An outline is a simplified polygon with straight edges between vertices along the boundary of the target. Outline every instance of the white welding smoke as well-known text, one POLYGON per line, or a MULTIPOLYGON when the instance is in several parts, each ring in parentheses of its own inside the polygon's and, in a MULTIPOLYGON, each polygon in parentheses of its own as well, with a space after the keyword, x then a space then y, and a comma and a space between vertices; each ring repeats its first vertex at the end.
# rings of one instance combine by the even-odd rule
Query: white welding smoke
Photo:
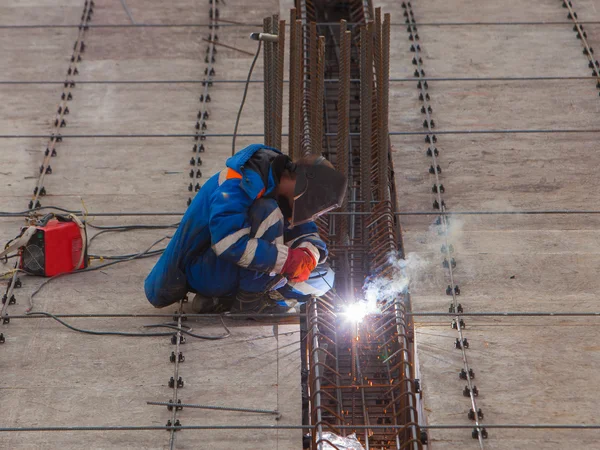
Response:
POLYGON ((429 263, 416 253, 408 253, 405 259, 398 258, 395 254, 389 255, 388 263, 392 270, 385 276, 376 276, 367 280, 363 288, 368 311, 373 312, 378 310, 378 303, 384 303, 393 299, 399 295, 406 293, 411 285, 411 279, 418 279, 417 275, 424 272, 429 263))
POLYGON ((383 304, 402 294, 415 289, 428 289, 443 283, 444 275, 441 263, 445 255, 441 253, 441 247, 447 243, 452 245, 453 251, 452 257, 461 249, 463 237, 463 221, 453 217, 445 226, 433 223, 416 241, 415 246, 418 252, 409 252, 403 260, 395 254, 390 254, 388 261, 391 271, 385 276, 379 276, 375 275, 367 279, 363 287, 366 304, 364 308, 368 313, 379 311, 378 304, 383 304))

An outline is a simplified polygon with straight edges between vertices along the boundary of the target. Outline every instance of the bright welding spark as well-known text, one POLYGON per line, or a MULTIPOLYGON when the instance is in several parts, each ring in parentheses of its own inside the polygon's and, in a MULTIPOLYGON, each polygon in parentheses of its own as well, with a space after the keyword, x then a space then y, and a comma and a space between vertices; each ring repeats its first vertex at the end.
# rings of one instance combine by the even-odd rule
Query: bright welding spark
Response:
POLYGON ((373 303, 360 300, 346 306, 344 312, 342 313, 346 318, 350 322, 357 324, 361 322, 364 318, 366 316, 377 311, 377 307, 373 303))

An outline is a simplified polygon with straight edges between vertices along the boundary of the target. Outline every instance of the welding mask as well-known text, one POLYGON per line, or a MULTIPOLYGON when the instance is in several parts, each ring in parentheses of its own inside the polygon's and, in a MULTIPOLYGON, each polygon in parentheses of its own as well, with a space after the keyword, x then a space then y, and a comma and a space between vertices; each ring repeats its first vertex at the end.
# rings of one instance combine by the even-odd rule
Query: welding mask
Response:
POLYGON ((305 161, 301 160, 295 164, 295 170, 296 180, 292 213, 291 227, 315 220, 319 216, 341 206, 347 189, 347 179, 342 173, 334 169, 325 158, 320 156, 313 161, 305 161))

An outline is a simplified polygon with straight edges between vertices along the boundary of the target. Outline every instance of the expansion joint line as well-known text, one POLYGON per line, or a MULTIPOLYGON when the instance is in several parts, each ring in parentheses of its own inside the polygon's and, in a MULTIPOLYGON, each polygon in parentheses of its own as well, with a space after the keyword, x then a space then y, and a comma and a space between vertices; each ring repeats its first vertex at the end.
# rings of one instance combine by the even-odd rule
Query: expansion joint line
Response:
MULTIPOLYGON (((179 308, 176 312, 174 318, 177 323, 177 330, 175 334, 171 336, 171 344, 175 345, 175 350, 171 352, 170 358, 170 362, 174 364, 174 375, 169 381, 169 386, 173 391, 173 397, 169 401, 167 407, 171 414, 171 418, 166 422, 166 427, 180 427, 181 423, 177 416, 179 411, 183 409, 183 405, 181 405, 181 399, 178 398, 179 391, 184 385, 183 379, 179 374, 179 366, 186 360, 183 354, 180 350, 180 346, 185 344, 186 340, 182 333, 182 321, 188 319, 183 314, 183 303, 187 301, 187 297, 179 301, 179 308)), ((170 428, 169 450, 175 449, 175 434, 178 428, 170 428)))
POLYGON ((589 59, 588 66, 592 71, 592 76, 596 78, 596 86, 600 91, 600 65, 598 61, 594 59, 593 49, 589 44, 587 40, 587 35, 582 24, 578 20, 577 15, 572 6, 572 2, 569 0, 562 0, 562 4, 563 8, 567 8, 569 12, 567 18, 571 19, 573 23, 573 31, 577 34, 577 38, 583 43, 583 54, 589 59))
POLYGON ((201 169, 203 162, 200 154, 205 152, 205 141, 207 137, 207 122, 210 116, 207 104, 211 102, 211 98, 209 93, 209 89, 213 84, 213 77, 217 74, 214 67, 217 51, 216 44, 218 44, 219 38, 217 32, 219 28, 219 19, 220 13, 217 0, 209 0, 209 34, 207 39, 204 39, 207 43, 205 59, 206 66, 204 70, 204 77, 202 81, 202 91, 199 98, 200 106, 195 125, 194 144, 192 148, 193 155, 188 163, 191 165, 189 176, 190 180, 187 188, 190 194, 187 200, 187 206, 190 206, 193 198, 201 187, 200 182, 197 180, 203 176, 201 169))
POLYGON ((62 137, 60 133, 60 129, 66 127, 67 123, 65 116, 70 113, 69 107, 69 103, 73 98, 73 90, 77 84, 73 78, 79 74, 79 63, 85 50, 85 37, 86 33, 89 28, 88 24, 91 20, 93 12, 94 4, 94 0, 85 0, 77 37, 73 49, 73 51, 63 84, 63 89, 60 100, 52 126, 44 154, 44 158, 39 169, 39 174, 36 185, 33 191, 32 199, 29 203, 29 209, 41 206, 39 198, 47 193, 44 184, 45 175, 53 173, 50 163, 51 158, 57 156, 57 144, 62 141, 62 137))
MULTIPOLYGON (((16 304, 16 300, 15 296, 13 292, 15 288, 20 288, 22 283, 18 275, 18 268, 20 255, 14 265, 14 271, 12 276, 9 280, 6 290, 2 298, 2 306, 1 310, 2 324, 6 325, 10 323, 10 319, 9 315, 7 311, 9 305, 16 304)), ((0 333, 0 344, 4 344, 6 342, 6 338, 3 333, 0 333)))
MULTIPOLYGON (((85 50, 85 44, 84 39, 93 14, 94 0, 85 0, 77 37, 74 45, 73 51, 67 71, 60 100, 45 151, 43 160, 39 170, 39 175, 28 206, 28 210, 41 207, 40 197, 48 194, 44 185, 45 175, 53 173, 50 163, 51 158, 57 156, 56 145, 63 140, 59 130, 67 125, 66 117, 70 112, 68 104, 73 98, 72 91, 77 84, 72 77, 79 74, 79 63, 85 50)), ((14 264, 14 271, 2 300, 1 316, 3 325, 10 322, 8 315, 8 306, 17 303, 13 292, 15 288, 21 287, 21 282, 18 276, 20 256, 14 264)), ((4 343, 7 338, 0 332, 0 344, 4 343)), ((32 217, 36 213, 30 212, 28 217, 32 217)))
POLYGON ((483 440, 488 436, 487 430, 481 426, 483 411, 477 407, 476 398, 479 392, 472 382, 474 371, 470 368, 466 351, 469 347, 468 341, 464 334, 465 323, 460 314, 463 310, 463 306, 459 303, 457 298, 460 294, 460 288, 455 282, 453 269, 457 266, 455 259, 451 256, 453 249, 449 237, 449 219, 445 212, 447 208, 442 195, 446 191, 440 180, 442 171, 438 161, 439 151, 435 146, 437 139, 433 131, 435 123, 431 116, 433 111, 431 107, 427 81, 421 80, 425 75, 421 54, 420 39, 416 22, 412 8, 411 2, 403 2, 402 4, 411 52, 414 56, 411 63, 415 66, 414 76, 418 79, 417 86, 419 93, 419 98, 422 103, 421 112, 425 118, 423 126, 426 131, 425 141, 429 146, 425 154, 433 160, 428 172, 435 176, 435 183, 432 188, 435 199, 432 207, 442 212, 437 220, 439 234, 443 236, 444 243, 440 251, 444 254, 443 266, 448 269, 448 278, 450 283, 446 290, 446 294, 452 296, 452 302, 448 311, 456 314, 451 327, 456 329, 458 334, 455 345, 462 353, 463 368, 459 374, 460 379, 466 380, 467 385, 463 391, 464 395, 470 399, 471 407, 467 417, 474 421, 475 425, 471 436, 478 441, 480 449, 484 448, 483 440))

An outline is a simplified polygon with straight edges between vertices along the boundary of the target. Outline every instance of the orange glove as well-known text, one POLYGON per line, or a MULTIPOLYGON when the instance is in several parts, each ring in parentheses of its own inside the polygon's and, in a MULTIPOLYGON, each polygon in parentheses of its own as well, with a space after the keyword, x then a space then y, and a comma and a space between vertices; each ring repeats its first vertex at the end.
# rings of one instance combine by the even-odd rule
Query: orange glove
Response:
POLYGON ((297 282, 305 281, 309 278, 310 274, 316 267, 317 263, 309 250, 305 248, 298 248, 294 249, 290 248, 288 252, 288 257, 282 269, 281 273, 287 276, 290 281, 297 282))

